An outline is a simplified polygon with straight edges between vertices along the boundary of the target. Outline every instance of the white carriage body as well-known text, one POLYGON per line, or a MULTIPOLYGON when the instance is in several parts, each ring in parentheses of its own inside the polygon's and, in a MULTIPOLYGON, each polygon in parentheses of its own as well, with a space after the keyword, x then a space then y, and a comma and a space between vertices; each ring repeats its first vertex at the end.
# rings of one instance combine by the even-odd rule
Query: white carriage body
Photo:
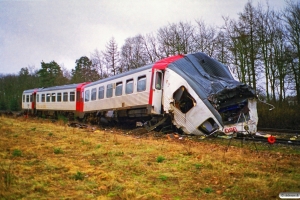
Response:
POLYGON ((36 109, 38 110, 59 111, 76 111, 76 88, 78 84, 73 84, 71 85, 61 86, 55 87, 51 87, 38 90, 37 94, 36 95, 37 100, 36 101, 36 109))
POLYGON ((143 69, 132 72, 129 72, 118 75, 112 78, 108 78, 88 84, 84 88, 84 112, 104 111, 111 110, 122 110, 140 108, 144 108, 148 106, 149 100, 150 89, 151 81, 151 66, 147 66, 143 69), (141 81, 145 81, 145 88, 140 88, 141 91, 138 91, 138 85, 141 81), (108 89, 111 85, 113 87, 108 89), (108 92, 109 89, 112 92, 108 92), (128 90, 126 89, 128 86, 128 90))

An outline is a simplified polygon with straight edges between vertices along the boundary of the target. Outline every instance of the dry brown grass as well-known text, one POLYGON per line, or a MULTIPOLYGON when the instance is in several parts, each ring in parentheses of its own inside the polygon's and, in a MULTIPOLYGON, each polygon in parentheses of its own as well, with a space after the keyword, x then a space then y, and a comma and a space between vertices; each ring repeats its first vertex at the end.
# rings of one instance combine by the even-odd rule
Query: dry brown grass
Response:
POLYGON ((152 137, 136 137, 118 129, 96 130, 67 128, 62 122, 51 123, 47 120, 16 119, 0 117, 0 199, 271 199, 278 198, 279 192, 300 192, 300 186, 299 149, 293 149, 293 153, 285 152, 281 149, 275 148, 271 151, 261 150, 257 154, 250 145, 241 148, 237 146, 231 146, 225 154, 226 145, 216 143, 175 140, 159 139, 152 137))

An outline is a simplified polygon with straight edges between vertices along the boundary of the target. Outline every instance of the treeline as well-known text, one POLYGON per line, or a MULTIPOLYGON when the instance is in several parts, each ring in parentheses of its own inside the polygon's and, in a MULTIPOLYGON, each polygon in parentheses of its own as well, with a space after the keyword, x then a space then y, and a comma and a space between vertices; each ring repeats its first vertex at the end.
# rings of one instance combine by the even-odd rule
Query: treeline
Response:
POLYGON ((218 27, 207 24, 203 21, 197 19, 194 23, 188 22, 180 22, 167 25, 158 29, 156 33, 151 33, 144 35, 138 35, 126 39, 123 46, 119 48, 113 37, 108 43, 103 51, 96 49, 88 56, 82 56, 75 61, 75 68, 70 71, 60 66, 54 61, 49 63, 41 62, 41 70, 31 66, 22 68, 18 75, 2 75, 0 79, 0 110, 19 110, 22 91, 26 89, 98 80, 142 66, 172 55, 181 54, 186 54, 201 51, 229 66, 239 80, 252 86, 260 97, 268 102, 284 105, 288 101, 300 105, 300 2, 287 1, 285 7, 278 11, 274 10, 267 6, 255 5, 250 1, 244 5, 243 11, 238 14, 238 19, 232 19, 223 16, 224 26, 218 27))

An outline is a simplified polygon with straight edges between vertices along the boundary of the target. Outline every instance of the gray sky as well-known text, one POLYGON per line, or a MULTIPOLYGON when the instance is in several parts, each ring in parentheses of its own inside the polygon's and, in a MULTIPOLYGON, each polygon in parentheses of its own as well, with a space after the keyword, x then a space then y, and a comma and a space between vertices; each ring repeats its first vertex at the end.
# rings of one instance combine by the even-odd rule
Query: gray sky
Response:
MULTIPOLYGON (((69 70, 75 68, 75 61, 82 56, 89 56, 96 48, 100 51, 105 50, 105 46, 113 36, 117 43, 119 48, 123 45, 126 38, 135 36, 139 34, 143 35, 156 32, 159 28, 166 26, 170 23, 187 22, 194 23, 195 20, 202 20, 207 24, 221 26, 224 22, 221 16, 228 16, 231 18, 237 18, 237 14, 243 11, 244 7, 248 0, 50 0, 0 0, 0 74, 18 73, 22 67, 35 66, 36 70, 41 68, 41 61, 48 62, 55 61, 60 65, 65 67, 69 70)), ((272 9, 279 10, 284 8, 285 4, 284 0, 270 0, 269 4, 272 9)), ((266 6, 266 0, 252 0, 253 5, 256 7, 258 2, 266 6)))

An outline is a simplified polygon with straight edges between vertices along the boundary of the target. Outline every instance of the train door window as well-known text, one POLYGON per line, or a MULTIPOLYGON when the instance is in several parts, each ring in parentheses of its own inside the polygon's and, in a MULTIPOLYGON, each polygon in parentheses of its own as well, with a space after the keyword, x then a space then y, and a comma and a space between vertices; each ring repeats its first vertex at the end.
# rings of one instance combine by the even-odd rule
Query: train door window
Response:
POLYGON ((126 81, 126 86, 125 93, 128 94, 134 93, 133 92, 133 79, 130 79, 126 81))
POLYGON ((68 92, 64 92, 63 95, 63 101, 66 102, 68 101, 68 92))
POLYGON ((61 93, 57 93, 57 102, 61 102, 61 93))
POLYGON ((138 77, 137 86, 137 92, 141 92, 146 90, 146 75, 138 77))
POLYGON ((33 97, 34 96, 30 95, 30 102, 33 102, 33 97))
POLYGON ((96 88, 93 88, 91 91, 91 101, 96 100, 96 88))
POLYGON ((118 82, 117 84, 116 82, 115 96, 121 96, 122 94, 123 83, 122 82, 118 82))
POLYGON ((26 95, 26 102, 29 102, 29 95, 26 95))
POLYGON ((51 101, 54 102, 56 102, 56 93, 52 93, 51 97, 51 101))
POLYGON ((41 102, 45 102, 45 94, 42 94, 41 97, 41 102))
POLYGON ((25 102, 25 95, 23 95, 23 102, 25 102))
POLYGON ((50 102, 50 99, 51 95, 52 94, 48 93, 46 95, 46 102, 50 102))
POLYGON ((85 102, 88 102, 90 98, 90 92, 91 91, 87 90, 85 92, 85 102))
POLYGON ((112 97, 113 93, 113 84, 108 84, 107 86, 106 95, 107 99, 108 98, 112 97))
POLYGON ((104 86, 100 86, 102 87, 99 87, 98 94, 98 98, 100 99, 104 99, 104 86))
POLYGON ((37 94, 36 97, 36 102, 39 102, 39 94, 37 94))
POLYGON ((162 73, 158 71, 156 72, 155 83, 155 89, 160 90, 162 89, 161 85, 162 87, 162 73))
POLYGON ((75 101, 75 92, 70 92, 70 101, 73 102, 75 101))
POLYGON ((182 86, 176 90, 173 95, 173 99, 175 100, 175 107, 179 109, 182 113, 186 113, 196 105, 196 102, 193 97, 192 97, 184 86, 182 86))

